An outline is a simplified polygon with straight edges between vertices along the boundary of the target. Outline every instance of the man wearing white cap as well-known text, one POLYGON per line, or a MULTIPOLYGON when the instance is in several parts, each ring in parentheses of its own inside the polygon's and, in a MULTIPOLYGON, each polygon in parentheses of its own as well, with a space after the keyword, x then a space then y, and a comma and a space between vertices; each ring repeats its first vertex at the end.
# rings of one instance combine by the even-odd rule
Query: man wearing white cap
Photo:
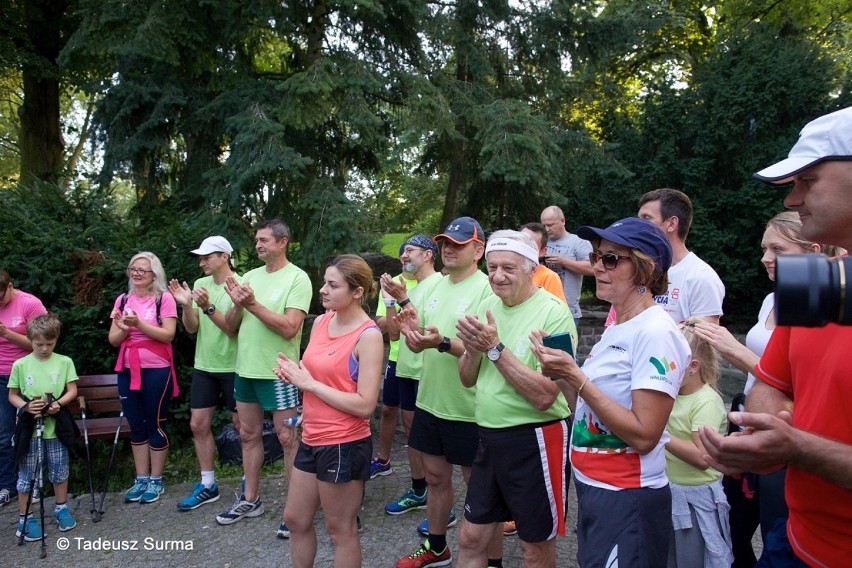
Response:
MULTIPOLYGON (((848 351, 852 343, 852 326, 830 324, 815 328, 777 326, 753 373, 758 379, 747 397, 746 412, 731 412, 730 420, 745 430, 737 437, 723 437, 705 427, 698 433, 715 467, 727 473, 742 471, 769 473, 787 465, 786 496, 790 516, 785 527, 781 525, 767 535, 761 562, 768 566, 846 566, 852 554, 852 419, 848 410, 852 385, 848 351), (778 558, 785 545, 791 556, 778 558)), ((794 184, 783 204, 799 213, 802 223, 802 239, 852 248, 852 106, 813 120, 804 127, 788 158, 755 174, 756 179, 775 186, 794 184)))
POLYGON ((190 426, 193 433, 195 449, 201 472, 201 481, 195 485, 191 494, 176 505, 180 511, 188 511, 220 499, 219 489, 215 482, 214 463, 215 444, 211 429, 212 420, 221 396, 231 413, 233 423, 239 432, 239 423, 234 396, 235 365, 237 350, 237 331, 228 327, 226 315, 233 307, 233 303, 225 288, 225 282, 228 277, 240 278, 233 271, 231 265, 232 247, 227 239, 221 236, 210 236, 189 254, 197 256, 199 265, 205 276, 196 280, 191 290, 186 282, 180 283, 174 279, 169 282, 169 290, 182 308, 182 322, 188 333, 197 333, 195 358, 190 399, 190 426))
POLYGON ((485 253, 489 281, 494 294, 480 303, 476 315, 467 315, 457 323, 457 335, 465 348, 458 365, 461 381, 468 388, 476 386, 476 420, 479 430, 479 450, 471 472, 465 504, 465 518, 460 535, 459 565, 486 566, 487 546, 499 523, 515 520, 526 567, 556 566, 556 535, 565 535, 565 511, 568 465, 566 447, 569 435, 569 406, 558 385, 540 373, 538 360, 531 350, 530 332, 543 329, 549 335, 568 331, 574 347, 577 341, 574 319, 566 304, 533 283, 532 275, 538 265, 538 248, 530 236, 511 230, 494 232, 488 240, 485 253))

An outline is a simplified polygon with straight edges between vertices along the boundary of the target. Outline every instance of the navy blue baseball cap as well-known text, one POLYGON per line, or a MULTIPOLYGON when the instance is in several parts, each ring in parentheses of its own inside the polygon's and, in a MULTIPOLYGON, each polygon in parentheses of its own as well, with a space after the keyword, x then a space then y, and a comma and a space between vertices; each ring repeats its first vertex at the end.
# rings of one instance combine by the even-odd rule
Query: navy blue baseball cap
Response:
POLYGON ((404 243, 402 248, 409 245, 417 247, 425 250, 429 250, 433 252, 433 256, 437 256, 438 252, 437 246, 432 238, 424 234, 415 234, 404 243))
POLYGON ((472 241, 476 241, 485 245, 485 235, 479 223, 474 219, 470 217, 460 217, 450 222, 443 233, 435 236, 434 241, 444 238, 448 239, 459 245, 463 245, 472 241))
POLYGON ((604 239, 616 244, 640 251, 654 260, 655 264, 667 272, 671 265, 672 257, 672 251, 670 243, 661 229, 649 221, 636 217, 629 217, 612 223, 609 227, 602 229, 589 226, 580 226, 576 233, 580 238, 591 241, 595 239, 604 239))

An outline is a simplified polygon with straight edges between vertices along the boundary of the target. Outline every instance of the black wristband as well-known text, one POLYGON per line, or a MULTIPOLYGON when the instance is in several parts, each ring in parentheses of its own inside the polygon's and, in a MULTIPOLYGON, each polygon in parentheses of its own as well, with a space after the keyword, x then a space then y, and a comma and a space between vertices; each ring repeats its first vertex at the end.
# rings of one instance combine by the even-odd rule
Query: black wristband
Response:
POLYGON ((406 299, 399 301, 398 304, 401 307, 399 308, 403 308, 412 302, 411 301, 409 298, 406 298, 406 299))

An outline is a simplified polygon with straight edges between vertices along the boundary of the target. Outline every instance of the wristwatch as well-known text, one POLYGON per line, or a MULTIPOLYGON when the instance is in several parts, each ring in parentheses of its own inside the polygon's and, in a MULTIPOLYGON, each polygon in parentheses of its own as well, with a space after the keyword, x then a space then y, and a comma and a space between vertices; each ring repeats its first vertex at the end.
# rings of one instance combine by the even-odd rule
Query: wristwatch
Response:
POLYGON ((486 353, 487 357, 490 361, 495 362, 500 358, 503 351, 505 347, 503 343, 501 342, 495 346, 489 349, 486 353))
POLYGON ((207 316, 211 316, 215 313, 216 309, 215 305, 211 304, 204 310, 204 312, 207 316))
POLYGON ((437 347, 437 350, 442 353, 450 352, 451 346, 451 339, 445 336, 443 338, 437 347))

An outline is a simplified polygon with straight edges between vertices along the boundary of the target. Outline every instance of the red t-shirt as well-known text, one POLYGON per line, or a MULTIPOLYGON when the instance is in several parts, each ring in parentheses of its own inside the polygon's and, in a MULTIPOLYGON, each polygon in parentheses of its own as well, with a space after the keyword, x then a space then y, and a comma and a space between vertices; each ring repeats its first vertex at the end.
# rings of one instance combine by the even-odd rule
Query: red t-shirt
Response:
MULTIPOLYGON (((766 383, 790 395, 794 402, 793 425, 797 428, 847 445, 846 451, 852 452, 852 366, 849 355, 852 350, 852 326, 829 325, 820 328, 776 327, 754 374, 766 383)), ((815 474, 790 466, 786 476, 786 499, 789 509, 788 536, 797 555, 808 564, 815 566, 847 566, 852 556, 852 490, 842 488, 815 474)))

